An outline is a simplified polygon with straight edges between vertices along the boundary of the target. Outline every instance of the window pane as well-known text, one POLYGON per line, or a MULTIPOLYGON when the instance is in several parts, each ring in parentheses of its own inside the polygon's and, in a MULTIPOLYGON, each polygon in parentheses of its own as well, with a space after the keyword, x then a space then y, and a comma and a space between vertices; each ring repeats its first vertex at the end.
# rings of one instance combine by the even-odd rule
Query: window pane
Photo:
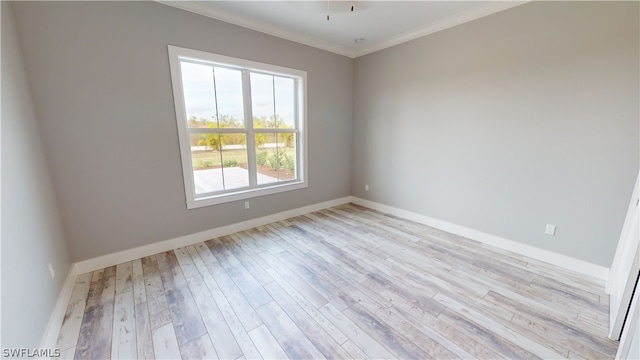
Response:
POLYGON ((249 186, 249 174, 247 164, 246 134, 224 134, 221 135, 223 147, 222 148, 222 157, 224 184, 225 190, 241 188, 249 186))
POLYGON ((295 140, 295 134, 281 134, 257 133, 255 136, 256 140, 256 157, 257 179, 258 185, 273 183, 275 182, 296 179, 296 163, 295 140))
POLYGON ((257 184, 259 185, 277 182, 278 181, 277 170, 275 167, 276 161, 276 134, 270 133, 255 133, 256 155, 257 184))
POLYGON ((295 118, 295 109, 294 80, 290 78, 274 77, 275 93, 275 113, 278 120, 276 127, 281 128, 294 128, 295 124, 294 120, 295 118))
POLYGON ((275 128, 274 119, 275 107, 274 100, 274 77, 270 75, 251 73, 250 75, 251 87, 251 94, 254 128, 275 128))
POLYGON ((241 71, 218 67, 215 67, 215 83, 219 121, 219 126, 223 128, 244 128, 244 123, 243 95, 242 90, 242 75, 241 71))
POLYGON ((296 179, 296 162, 295 139, 295 133, 279 133, 277 136, 279 168, 278 177, 279 181, 286 181, 296 179))
POLYGON ((221 155, 218 149, 219 139, 217 134, 191 134, 190 137, 192 163, 194 175, 194 190, 196 195, 224 190, 222 174, 221 170, 222 164, 221 155))
POLYGON ((197 195, 250 186, 247 165, 246 134, 190 134, 192 160, 194 175, 195 194, 197 195))
POLYGON ((193 128, 204 127, 217 127, 215 120, 216 113, 214 85, 213 78, 213 67, 205 65, 186 62, 181 62, 181 68, 183 84, 184 98, 188 126, 193 128))

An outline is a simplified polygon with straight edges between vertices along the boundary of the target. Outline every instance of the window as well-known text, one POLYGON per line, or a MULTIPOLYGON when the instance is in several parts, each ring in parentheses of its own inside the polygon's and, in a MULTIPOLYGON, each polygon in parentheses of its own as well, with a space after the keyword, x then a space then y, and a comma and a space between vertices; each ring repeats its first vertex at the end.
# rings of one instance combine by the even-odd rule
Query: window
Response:
POLYGON ((193 50, 169 46, 169 54, 185 188, 188 209, 307 187, 306 164, 306 72, 193 50))

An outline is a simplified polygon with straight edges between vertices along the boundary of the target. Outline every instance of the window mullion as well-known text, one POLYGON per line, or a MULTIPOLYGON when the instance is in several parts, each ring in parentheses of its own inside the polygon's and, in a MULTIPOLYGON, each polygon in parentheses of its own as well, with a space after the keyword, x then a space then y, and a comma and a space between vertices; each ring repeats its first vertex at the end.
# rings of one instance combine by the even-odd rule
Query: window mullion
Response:
MULTIPOLYGON (((303 140, 300 135, 300 130, 302 127, 300 123, 300 113, 299 94, 301 93, 299 81, 300 80, 296 79, 294 81, 295 92, 294 103, 294 126, 296 130, 295 141, 294 145, 295 147, 294 151, 296 164, 295 169, 295 173, 294 175, 296 179, 301 179, 300 172, 302 166, 306 166, 306 164, 303 164, 301 158, 301 143, 303 140)), ((306 131, 306 129, 303 130, 306 131)))
MULTIPOLYGON (((225 171, 224 167, 224 163, 222 153, 223 149, 222 148, 222 144, 221 137, 220 133, 217 133, 218 141, 218 149, 220 156, 220 166, 222 181, 223 190, 226 190, 224 171, 225 171)), ((218 128, 220 128, 218 103, 217 90, 216 82, 215 67, 211 67, 212 69, 212 73, 214 90, 214 96, 216 116, 216 123, 218 128)))
POLYGON ((242 80, 243 96, 244 112, 246 133, 247 159, 247 164, 249 175, 249 187, 257 187, 257 173, 255 147, 255 138, 253 126, 253 119, 252 106, 251 91, 250 72, 246 70, 242 70, 242 80))

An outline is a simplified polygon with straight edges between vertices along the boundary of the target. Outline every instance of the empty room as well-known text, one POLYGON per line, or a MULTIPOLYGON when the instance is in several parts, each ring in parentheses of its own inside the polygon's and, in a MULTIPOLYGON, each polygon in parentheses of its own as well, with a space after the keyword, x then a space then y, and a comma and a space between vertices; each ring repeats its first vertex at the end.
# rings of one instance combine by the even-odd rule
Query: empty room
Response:
POLYGON ((639 221, 640 119, 640 2, 633 1, 1 1, 1 357, 92 359, 515 359, 640 359, 639 221))

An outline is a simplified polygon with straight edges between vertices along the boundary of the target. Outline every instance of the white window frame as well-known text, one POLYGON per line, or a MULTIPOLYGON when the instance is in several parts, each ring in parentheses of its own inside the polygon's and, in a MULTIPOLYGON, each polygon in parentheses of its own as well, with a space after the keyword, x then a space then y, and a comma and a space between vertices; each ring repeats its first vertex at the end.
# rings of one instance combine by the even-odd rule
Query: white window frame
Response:
MULTIPOLYGON (((180 147, 187 208, 190 209, 230 202, 304 188, 308 187, 307 126, 307 110, 306 93, 307 75, 305 71, 210 53, 196 50, 178 47, 169 45, 168 49, 179 141, 180 147), (248 166, 255 168, 255 154, 253 120, 250 98, 250 88, 246 88, 250 72, 264 73, 270 75, 283 76, 295 79, 296 87, 296 138, 296 170, 297 178, 289 181, 261 185, 253 184, 246 188, 228 190, 214 194, 196 195, 195 190, 191 149, 182 82, 181 60, 188 60, 215 66, 220 66, 240 70, 243 74, 243 90, 245 121, 245 128, 235 132, 242 132, 247 135, 246 142, 247 146, 248 166)), ((269 129, 260 129, 260 132, 269 132, 269 129)))

